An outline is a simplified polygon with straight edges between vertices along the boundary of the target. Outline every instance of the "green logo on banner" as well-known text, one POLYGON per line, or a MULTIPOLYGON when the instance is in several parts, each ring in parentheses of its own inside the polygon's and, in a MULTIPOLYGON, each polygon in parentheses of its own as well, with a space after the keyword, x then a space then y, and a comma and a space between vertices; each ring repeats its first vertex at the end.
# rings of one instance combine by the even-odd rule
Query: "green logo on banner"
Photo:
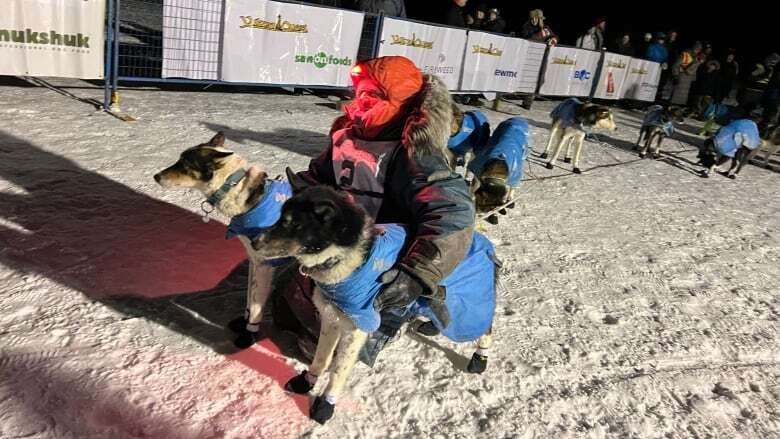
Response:
POLYGON ((329 65, 344 66, 352 66, 352 60, 348 57, 338 58, 324 52, 320 52, 313 55, 295 54, 295 63, 303 63, 314 64, 318 68, 323 68, 329 65))

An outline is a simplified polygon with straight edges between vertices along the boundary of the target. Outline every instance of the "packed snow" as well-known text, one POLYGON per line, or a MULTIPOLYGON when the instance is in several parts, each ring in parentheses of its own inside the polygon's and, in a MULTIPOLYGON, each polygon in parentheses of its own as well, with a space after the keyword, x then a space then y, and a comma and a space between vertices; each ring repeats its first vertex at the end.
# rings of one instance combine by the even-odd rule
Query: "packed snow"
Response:
POLYGON ((477 376, 463 372, 474 347, 408 333, 387 347, 373 369, 358 364, 333 419, 323 427, 307 419, 309 398, 285 393, 281 385, 307 365, 297 353, 293 336, 264 325, 270 337, 250 349, 236 353, 224 325, 243 310, 246 279, 245 252, 236 240, 224 240, 224 218, 202 223, 199 193, 157 187, 151 175, 173 162, 182 149, 207 141, 217 130, 224 130, 230 147, 275 176, 287 166, 301 170, 327 143, 329 125, 338 114, 329 100, 312 95, 136 89, 122 90, 122 110, 138 120, 128 123, 96 111, 90 100, 102 98, 102 89, 80 81, 52 80, 55 90, 5 78, 0 93, 0 438, 474 438, 780 438, 780 204, 778 171, 748 165, 734 182, 719 175, 703 180, 694 162, 700 124, 688 121, 664 146, 661 160, 641 159, 631 150, 643 113, 616 109, 619 129, 583 146, 582 175, 574 175, 566 163, 547 171, 538 156, 548 140, 552 102, 536 102, 531 112, 507 102, 497 111, 483 109, 494 125, 515 114, 532 123, 533 147, 517 205, 496 227, 483 222, 478 225, 493 241, 502 260, 495 337, 487 372, 477 376))

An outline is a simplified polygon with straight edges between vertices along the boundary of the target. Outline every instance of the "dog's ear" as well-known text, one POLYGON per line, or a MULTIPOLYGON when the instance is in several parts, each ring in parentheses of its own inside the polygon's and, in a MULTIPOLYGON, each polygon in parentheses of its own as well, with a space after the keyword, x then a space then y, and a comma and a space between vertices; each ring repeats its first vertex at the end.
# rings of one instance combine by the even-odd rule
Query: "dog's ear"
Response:
POLYGON ((214 136, 207 144, 211 146, 218 147, 223 147, 224 145, 225 140, 225 136, 223 132, 219 130, 214 136))
POLYGON ((285 171, 288 181, 292 187, 293 193, 297 193, 309 187, 311 185, 293 171, 292 171, 290 167, 286 167, 285 171))
POLYGON ((335 205, 328 203, 322 203, 324 204, 319 204, 314 207, 314 214, 321 222, 326 224, 331 222, 335 218, 337 214, 335 205))

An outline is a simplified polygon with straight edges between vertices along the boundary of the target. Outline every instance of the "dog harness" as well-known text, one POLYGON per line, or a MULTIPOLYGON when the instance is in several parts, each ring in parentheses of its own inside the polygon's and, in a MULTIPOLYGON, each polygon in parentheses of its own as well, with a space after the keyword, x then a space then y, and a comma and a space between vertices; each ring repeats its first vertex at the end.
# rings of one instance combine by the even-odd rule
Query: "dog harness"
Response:
POLYGON ((264 188, 264 195, 256 205, 250 210, 243 214, 233 217, 228 226, 226 233, 226 239, 241 235, 253 240, 264 231, 272 226, 279 220, 284 202, 292 196, 292 189, 288 181, 282 180, 266 180, 264 188))
POLYGON ((577 119, 576 115, 577 111, 583 104, 579 99, 571 97, 567 99, 556 106, 549 115, 553 121, 560 120, 563 128, 569 128, 571 127, 585 132, 589 131, 577 119))
POLYGON ((448 139, 448 149, 458 156, 462 156, 471 151, 483 147, 490 136, 490 125, 485 115, 479 111, 467 111, 464 115, 460 130, 448 139))
POLYGON ((524 162, 531 148, 529 145, 530 133, 528 122, 524 118, 516 117, 504 120, 497 128, 486 144, 475 148, 474 159, 469 162, 468 166, 470 171, 479 176, 485 165, 492 160, 500 160, 507 164, 508 172, 507 184, 514 187, 519 186, 523 175, 524 162))
POLYGON ((642 122, 642 127, 657 127, 662 129, 665 136, 669 137, 674 134, 674 125, 672 121, 664 121, 664 113, 665 111, 663 107, 659 105, 655 105, 650 107, 642 122))
POLYGON ((740 119, 732 122, 718 130, 713 139, 715 147, 719 154, 732 158, 734 158, 737 150, 741 147, 745 147, 753 151, 761 146, 761 140, 756 123, 748 119, 740 119))
MULTIPOLYGON (((421 297, 407 308, 406 315, 421 315, 431 320, 444 335, 454 341, 459 342, 475 340, 486 333, 490 328, 495 310, 495 259, 493 246, 488 239, 478 233, 474 233, 470 250, 464 259, 440 285, 446 289, 445 302, 450 315, 450 324, 445 328, 432 311, 427 298, 421 297)), ((402 226, 395 224, 376 225, 378 232, 365 263, 342 282, 334 284, 318 284, 323 296, 348 316, 358 328, 366 332, 376 331, 380 325, 380 315, 372 306, 383 285, 381 279, 382 275, 393 267, 403 247, 407 232, 402 226)))

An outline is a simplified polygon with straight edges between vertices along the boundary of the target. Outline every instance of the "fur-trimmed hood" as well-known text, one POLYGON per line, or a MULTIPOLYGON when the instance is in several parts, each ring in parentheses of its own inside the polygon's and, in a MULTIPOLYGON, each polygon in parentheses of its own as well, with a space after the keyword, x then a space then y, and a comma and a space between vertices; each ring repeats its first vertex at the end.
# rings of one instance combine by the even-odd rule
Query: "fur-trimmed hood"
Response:
MULTIPOLYGON (((402 119, 403 125, 400 131, 400 139, 408 150, 420 155, 443 154, 446 158, 448 149, 447 145, 451 132, 453 115, 452 110, 453 101, 446 85, 441 79, 434 75, 425 74, 423 78, 423 84, 419 93, 412 99, 404 110, 408 115, 402 119)), ((344 114, 334 121, 331 130, 331 134, 349 126, 353 123, 348 114, 344 114)), ((399 127, 395 126, 390 129, 398 133, 399 127)))

